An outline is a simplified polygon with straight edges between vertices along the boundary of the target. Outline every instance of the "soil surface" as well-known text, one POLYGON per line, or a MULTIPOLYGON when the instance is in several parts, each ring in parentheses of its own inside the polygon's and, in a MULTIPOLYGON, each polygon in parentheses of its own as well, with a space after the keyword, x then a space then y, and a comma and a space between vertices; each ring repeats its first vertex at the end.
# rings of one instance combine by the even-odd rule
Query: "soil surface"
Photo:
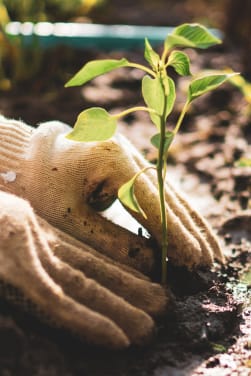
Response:
MULTIPOLYGON (((220 239, 226 259, 225 266, 215 264, 212 270, 200 270, 192 272, 169 266, 169 283, 173 296, 173 305, 162 320, 157 323, 158 328, 154 342, 143 348, 134 347, 122 352, 111 352, 89 347, 67 333, 49 327, 21 311, 4 300, 0 300, 0 374, 5 376, 20 375, 54 376, 97 375, 136 376, 151 375, 155 376, 216 375, 224 376, 236 375, 251 376, 251 273, 251 203, 250 199, 251 185, 251 167, 236 167, 236 161, 243 156, 251 155, 251 110, 240 92, 228 83, 194 103, 170 152, 168 163, 169 178, 182 189, 213 226, 220 239)), ((0 94, 0 111, 7 116, 22 120, 34 126, 44 121, 56 119, 73 125, 78 113, 89 106, 102 106, 111 111, 117 112, 132 105, 141 104, 140 87, 141 74, 136 70, 119 70, 98 78, 84 87, 67 89, 63 88, 64 82, 89 59, 108 57, 119 58, 125 55, 130 60, 142 62, 142 51, 113 52, 87 51, 74 51, 60 47, 56 50, 46 52, 42 57, 43 64, 35 79, 28 79, 15 85, 12 90, 0 94), (64 62, 58 62, 57 56, 64 56, 64 62)), ((156 152, 150 144, 148 139, 156 132, 145 113, 136 113, 121 121, 119 128, 142 152, 151 161, 156 161, 156 152)), ((191 59, 193 71, 203 68, 223 68, 231 64, 231 68, 241 71, 238 55, 233 51, 221 47, 202 53, 187 50, 191 59)), ((178 115, 184 99, 185 80, 175 78, 178 90, 178 98, 174 113, 169 120, 170 129, 178 115)))

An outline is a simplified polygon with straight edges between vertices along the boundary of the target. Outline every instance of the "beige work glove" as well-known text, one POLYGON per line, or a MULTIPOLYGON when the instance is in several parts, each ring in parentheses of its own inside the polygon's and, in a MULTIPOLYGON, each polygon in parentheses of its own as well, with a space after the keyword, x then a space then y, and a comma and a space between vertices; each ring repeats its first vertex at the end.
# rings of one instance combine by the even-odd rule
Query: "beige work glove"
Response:
MULTIPOLYGON (((120 262, 128 264, 146 273, 150 271, 153 265, 154 258, 153 253, 146 240, 131 233, 108 220, 95 210, 95 207, 101 207, 111 203, 116 199, 118 188, 148 164, 135 148, 123 136, 118 134, 108 141, 84 143, 72 141, 64 137, 72 128, 60 122, 51 122, 45 123, 34 129, 20 122, 1 120, 0 125, 0 139, 2 151, 0 157, 0 186, 2 190, 14 193, 21 197, 28 199, 37 214, 58 228, 120 262)), ((210 227, 206 222, 170 184, 166 183, 165 191, 167 204, 168 246, 168 258, 178 265, 184 265, 190 268, 200 265, 210 265, 214 258, 223 259, 219 245, 210 227)), ((136 180, 135 193, 140 205, 146 214, 147 220, 135 213, 131 213, 149 232, 152 237, 160 246, 161 240, 161 234, 159 201, 155 172, 148 170, 136 180)))
POLYGON ((0 294, 15 304, 21 305, 22 308, 55 326, 69 330, 89 343, 114 348, 124 348, 131 344, 143 344, 150 339, 154 331, 154 322, 150 316, 157 316, 164 312, 167 304, 167 298, 164 290, 160 285, 152 283, 144 276, 135 270, 113 261, 84 244, 57 230, 35 214, 28 202, 14 195, 0 191, 0 294))
MULTIPOLYGON (((43 124, 36 130, 22 123, 0 118, 0 278, 3 282, 0 292, 8 296, 8 286, 15 286, 14 297, 22 293, 21 305, 28 298, 27 306, 50 318, 53 323, 73 331, 91 343, 119 348, 134 343, 143 343, 151 336, 154 326, 151 316, 156 316, 164 311, 167 301, 163 288, 150 282, 135 268, 149 274, 154 264, 154 254, 147 240, 133 234, 109 221, 94 209, 109 205, 116 197, 117 189, 148 164, 127 140, 120 136, 101 143, 77 143, 64 138, 71 128, 61 123, 55 122, 43 124), (36 214, 32 210, 29 204, 19 197, 27 198, 36 214), (70 235, 82 242, 74 240, 70 235)), ((222 255, 216 239, 206 223, 170 185, 166 185, 166 192, 169 238, 169 257, 178 264, 191 268, 198 265, 209 265, 215 257, 222 259, 222 255)), ((150 171, 139 177, 135 189, 136 196, 148 219, 134 215, 148 230, 154 239, 160 243, 159 206, 155 175, 150 171)))

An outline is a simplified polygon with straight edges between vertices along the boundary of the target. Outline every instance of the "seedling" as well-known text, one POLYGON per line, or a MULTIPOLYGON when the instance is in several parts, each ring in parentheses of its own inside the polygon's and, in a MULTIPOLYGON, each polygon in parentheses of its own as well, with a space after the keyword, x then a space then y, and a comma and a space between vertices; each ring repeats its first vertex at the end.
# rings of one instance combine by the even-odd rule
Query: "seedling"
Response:
MULTIPOLYGON (((198 76, 193 76, 190 71, 190 61, 187 54, 174 48, 184 47, 205 49, 222 42, 201 24, 183 24, 176 28, 165 38, 162 55, 158 54, 152 47, 146 38, 145 43, 144 57, 148 65, 143 65, 129 61, 124 58, 120 60, 96 60, 87 63, 66 83, 66 87, 82 85, 96 77, 122 67, 135 68, 142 70, 145 74, 142 80, 142 94, 146 106, 134 107, 114 115, 108 113, 105 109, 96 107, 85 110, 79 114, 73 130, 66 137, 72 140, 85 142, 106 140, 112 137, 115 133, 118 120, 124 116, 135 111, 147 111, 157 130, 156 134, 151 138, 151 142, 158 150, 158 158, 156 168, 158 184, 161 217, 162 239, 162 282, 166 283, 166 267, 167 257, 168 235, 164 189, 164 183, 166 176, 166 162, 168 150, 175 136, 179 130, 185 115, 194 100, 204 94, 216 88, 236 74, 232 72, 219 71, 201 72, 198 76), (175 126, 171 129, 166 129, 167 119, 174 107, 176 95, 175 83, 168 73, 168 67, 173 67, 178 75, 191 77, 188 88, 186 101, 175 126)), ((120 201, 131 210, 145 215, 139 204, 134 192, 134 184, 140 173, 144 173, 144 169, 120 188, 117 195, 120 201)))

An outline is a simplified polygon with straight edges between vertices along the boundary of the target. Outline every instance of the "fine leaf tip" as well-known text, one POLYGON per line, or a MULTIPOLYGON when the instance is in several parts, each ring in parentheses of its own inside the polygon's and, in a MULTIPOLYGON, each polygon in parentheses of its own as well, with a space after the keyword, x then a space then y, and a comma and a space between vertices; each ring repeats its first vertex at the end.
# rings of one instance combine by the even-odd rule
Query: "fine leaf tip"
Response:
POLYGON ((71 78, 71 79, 67 81, 64 85, 65 88, 75 86, 73 80, 73 78, 71 78))

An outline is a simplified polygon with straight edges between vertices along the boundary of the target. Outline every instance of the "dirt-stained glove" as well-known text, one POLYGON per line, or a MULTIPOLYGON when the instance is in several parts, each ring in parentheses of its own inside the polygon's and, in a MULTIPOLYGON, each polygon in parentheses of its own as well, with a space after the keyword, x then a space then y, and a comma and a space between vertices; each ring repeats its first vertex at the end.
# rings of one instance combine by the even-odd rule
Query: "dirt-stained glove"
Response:
MULTIPOLYGON (((65 136, 72 128, 60 122, 50 122, 40 125, 36 130, 20 122, 1 120, 0 125, 0 139, 1 147, 0 157, 1 189, 14 193, 29 200, 36 213, 58 228, 120 262, 128 264, 146 273, 152 268, 154 256, 145 239, 137 236, 109 221, 97 212, 95 208, 109 206, 116 198, 118 188, 148 164, 135 148, 123 136, 118 134, 108 141, 84 143, 68 140, 65 136)), ((214 258, 222 260, 223 256, 216 238, 208 224, 168 182, 165 189, 167 207, 167 218, 169 239, 168 257, 178 265, 184 265, 190 268, 199 265, 210 265, 214 258)), ((143 219, 140 215, 132 213, 158 243, 161 244, 160 212, 156 177, 152 170, 148 170, 136 180, 135 193, 140 205, 146 214, 147 219, 143 219)))
MULTIPOLYGON (((67 328, 91 343, 118 348, 125 347, 132 343, 141 344, 151 337, 154 326, 153 317, 162 313, 168 304, 168 299, 162 287, 151 282, 136 269, 148 274, 154 265, 154 254, 147 240, 124 229, 107 220, 96 210, 110 205, 116 198, 118 188, 148 164, 127 140, 119 135, 108 141, 96 143, 77 143, 64 138, 71 128, 61 123, 54 122, 43 124, 36 130, 22 123, 0 118, 0 282, 0 294, 45 318, 46 316, 55 325, 67 328)), ((198 213, 167 183, 166 194, 169 240, 169 257, 178 264, 191 268, 198 265, 209 265, 215 257, 219 259, 223 257, 217 242, 210 228, 198 213)), ((155 240, 161 242, 159 206, 156 177, 149 169, 145 174, 140 175, 135 187, 136 196, 148 219, 144 219, 135 214, 136 219, 144 225, 155 240)))
POLYGON ((143 344, 151 338, 154 330, 154 323, 151 317, 163 313, 167 304, 167 298, 164 290, 160 285, 152 283, 144 276, 135 270, 117 263, 87 246, 54 228, 44 220, 35 215, 29 203, 23 199, 9 193, 0 191, 0 295, 17 304, 29 312, 37 315, 55 326, 62 327, 69 330, 89 343, 114 348, 124 348, 131 344, 143 344))

